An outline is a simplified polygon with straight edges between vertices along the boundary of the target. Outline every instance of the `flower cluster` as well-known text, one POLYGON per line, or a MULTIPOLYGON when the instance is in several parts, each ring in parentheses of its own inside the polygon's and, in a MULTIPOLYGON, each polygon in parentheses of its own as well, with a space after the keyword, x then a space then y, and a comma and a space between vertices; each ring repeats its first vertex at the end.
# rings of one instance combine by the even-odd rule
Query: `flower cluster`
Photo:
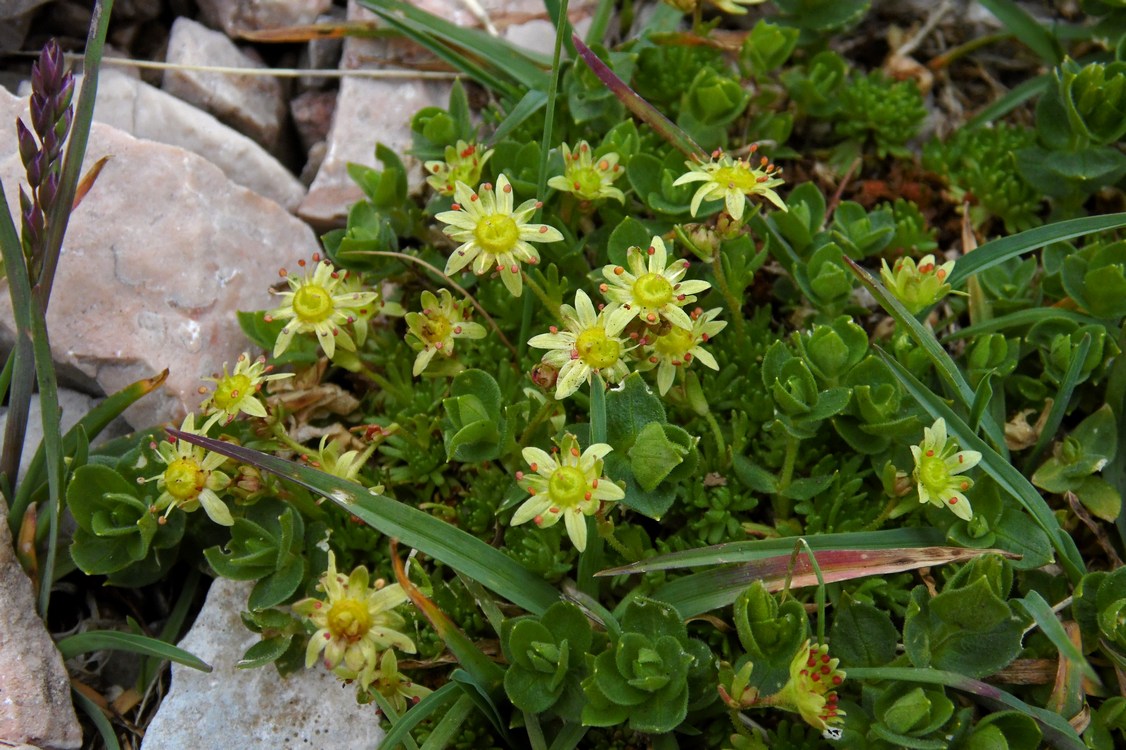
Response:
MULTIPOLYGON (((266 365, 265 357, 261 356, 252 361, 246 352, 238 357, 234 373, 229 373, 225 362, 221 378, 218 374, 204 380, 212 380, 215 385, 209 396, 201 403, 201 409, 208 420, 200 430, 206 434, 215 423, 229 424, 241 413, 256 417, 267 417, 267 411, 257 395, 263 384, 268 381, 293 377, 293 373, 266 374, 273 370, 273 365, 266 365)), ((207 393, 206 388, 200 387, 200 394, 207 393)))
POLYGON ((444 288, 439 290, 438 297, 428 291, 423 291, 421 297, 422 311, 407 313, 405 319, 408 326, 408 342, 420 350, 414 362, 412 373, 417 376, 423 372, 438 352, 448 358, 453 356, 456 338, 480 339, 487 335, 484 327, 469 320, 471 315, 470 306, 467 301, 454 301, 450 292, 444 288))
MULTIPOLYGON (((194 511, 201 506, 212 521, 223 526, 232 526, 234 521, 229 509, 217 493, 227 488, 231 483, 230 477, 217 469, 226 461, 225 457, 185 441, 172 438, 150 446, 156 451, 157 457, 166 467, 162 473, 145 481, 157 480, 158 489, 163 491, 151 508, 154 513, 163 511, 165 519, 174 507, 188 512, 194 511)), ((181 433, 202 434, 194 426, 194 414, 189 413, 180 427, 181 433)))
POLYGON ((425 162, 424 167, 427 173, 426 182, 439 194, 445 196, 453 196, 458 182, 469 184, 476 184, 480 178, 483 168, 494 153, 491 149, 482 151, 480 145, 467 143, 463 140, 458 140, 456 146, 446 145, 444 153, 445 159, 425 162))
POLYGON ((763 702, 774 706, 799 713, 806 722, 817 729, 824 731, 843 722, 844 711, 837 709, 837 689, 847 675, 838 668, 839 659, 829 657, 827 644, 812 645, 808 639, 795 655, 790 665, 788 681, 779 692, 763 702))
POLYGON ((961 475, 978 464, 982 458, 982 453, 975 451, 959 451, 956 443, 948 438, 944 419, 939 418, 932 427, 924 428, 924 438, 921 445, 910 447, 916 463, 913 475, 917 485, 920 503, 928 503, 940 507, 947 507, 962 520, 969 521, 973 515, 969 500, 964 493, 973 486, 973 480, 961 475))
POLYGON ((393 609, 408 600, 400 584, 387 585, 382 579, 371 582, 368 570, 363 566, 357 566, 347 578, 337 571, 334 553, 330 550, 328 568, 316 586, 328 599, 306 598, 292 605, 294 612, 310 621, 317 630, 311 637, 306 650, 306 668, 311 667, 323 652, 325 666, 343 679, 359 681, 361 687, 365 688, 381 675, 380 652, 393 647, 407 653, 415 653, 415 643, 399 630, 406 621, 393 609))
POLYGON ((585 141, 580 141, 573 152, 565 142, 561 147, 564 163, 564 174, 554 176, 547 181, 550 187, 573 194, 582 201, 593 201, 611 198, 621 203, 625 202, 624 194, 620 189, 613 187, 613 183, 622 173, 618 154, 614 152, 603 154, 595 163, 589 144, 585 141))
MULTIPOLYGON (((693 196, 690 207, 693 217, 698 214, 701 204, 706 200, 723 200, 728 214, 737 222, 743 219, 747 198, 757 196, 765 198, 781 210, 787 210, 786 205, 773 189, 784 182, 780 177, 781 171, 765 157, 760 158, 758 167, 743 159, 735 160, 717 150, 707 163, 690 162, 686 163, 690 171, 675 180, 673 186, 697 182, 703 183, 693 196)), ((755 146, 751 146, 751 156, 757 150, 755 146)))
POLYGON ((472 271, 479 276, 495 269, 512 295, 519 297, 522 291, 521 262, 532 264, 539 263, 539 253, 530 242, 560 242, 564 237, 558 230, 545 224, 528 223, 529 219, 542 204, 532 198, 514 209, 513 187, 503 174, 498 177, 496 189, 489 183, 482 185, 479 191, 474 191, 466 183, 458 182, 455 188, 456 201, 451 210, 437 214, 436 219, 448 225, 442 231, 460 244, 452 253, 446 265, 445 274, 453 275, 472 263, 472 271))
POLYGON ((532 496, 516 510, 511 522, 514 526, 532 520, 538 527, 550 527, 563 518, 569 536, 577 549, 582 552, 586 547, 587 535, 586 517, 598 512, 603 502, 615 501, 624 498, 623 489, 603 476, 603 457, 613 449, 605 443, 594 443, 580 453, 577 438, 568 433, 558 444, 558 459, 538 448, 528 447, 523 449, 522 454, 532 473, 517 472, 518 485, 532 496))
POLYGON ((905 257, 898 259, 894 265, 894 270, 888 267, 886 260, 882 261, 881 278, 888 289, 914 316, 939 301, 952 291, 952 287, 946 280, 954 267, 954 260, 936 266, 935 255, 927 254, 917 264, 913 259, 905 257))
POLYGON ((549 349, 542 361, 558 370, 555 397, 561 400, 572 394, 597 371, 608 382, 617 383, 628 374, 628 368, 622 356, 631 346, 621 335, 623 328, 633 317, 632 311, 615 305, 596 311, 588 295, 580 289, 576 294, 574 307, 564 304, 561 309, 564 331, 553 325, 549 333, 536 335, 528 341, 529 347, 549 349))
POLYGON ((306 271, 296 279, 283 268, 280 273, 288 282, 290 290, 278 293, 284 300, 283 304, 266 315, 266 321, 280 320, 287 321, 276 339, 273 354, 275 358, 285 352, 296 334, 314 333, 327 357, 332 360, 338 346, 346 351, 355 351, 357 344, 363 344, 366 327, 355 329, 356 341, 348 331, 349 326, 359 319, 366 320, 379 295, 373 291, 363 291, 344 285, 348 271, 338 272, 329 260, 313 255, 314 269, 311 274, 304 259, 297 263, 306 271))
POLYGON ((561 309, 563 328, 552 326, 549 332, 529 339, 529 347, 549 349, 540 363, 556 372, 555 395, 558 400, 571 395, 597 371, 609 383, 619 382, 628 374, 627 353, 634 352, 642 370, 657 368, 659 389, 663 395, 671 387, 676 370, 698 359, 711 369, 718 369, 718 363, 700 346, 725 328, 726 322, 714 320, 720 310, 685 312, 684 306, 695 302, 698 294, 711 288, 707 281, 683 279, 691 264, 686 260, 671 260, 662 237, 654 236, 646 249, 632 247, 627 250, 627 267, 610 264, 602 268, 605 281, 598 288, 611 303, 597 310, 585 291, 577 291, 574 307, 564 304, 561 309), (627 334, 625 329, 636 321, 635 330, 627 334))

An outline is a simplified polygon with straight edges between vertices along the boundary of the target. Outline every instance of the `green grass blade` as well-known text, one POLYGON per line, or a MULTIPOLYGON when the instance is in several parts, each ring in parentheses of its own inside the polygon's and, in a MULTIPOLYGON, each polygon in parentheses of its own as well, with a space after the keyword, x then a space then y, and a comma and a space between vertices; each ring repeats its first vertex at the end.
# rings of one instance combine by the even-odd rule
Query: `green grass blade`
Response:
POLYGON ((1032 451, 1025 460, 1023 467, 1026 473, 1032 473, 1040 456, 1057 434, 1079 380, 1080 374, 1091 345, 1091 336, 1085 333, 1079 344, 1073 347, 1071 361, 1063 379, 1060 384, 1051 410, 1032 451))
POLYGON ((12 373, 3 446, 0 456, 0 473, 5 474, 11 486, 15 487, 22 452, 34 381, 33 357, 31 344, 30 319, 31 287, 21 243, 9 209, 2 185, 0 185, 0 247, 6 271, 16 330, 16 337, 11 358, 12 373))
MULTIPOLYGON (((892 316, 902 330, 906 330, 916 343, 924 349, 940 375, 953 389, 958 399, 967 410, 972 408, 975 396, 974 391, 962 374, 961 370, 931 332, 873 277, 850 258, 844 256, 845 262, 861 282, 872 294, 888 314, 892 316)), ((1003 430, 991 414, 982 414, 982 428, 999 452, 1007 456, 1008 450, 1005 443, 1003 430)))
MULTIPOLYGON (((602 576, 628 575, 655 571, 751 562, 793 551, 795 540, 790 537, 724 543, 690 550, 659 555, 635 563, 600 572, 602 576)), ((945 537, 941 531, 931 528, 903 528, 874 531, 821 534, 808 538, 808 544, 814 549, 876 550, 940 545, 945 537)))
MULTIPOLYGON (((562 41, 565 35, 557 32, 553 55, 551 76, 549 81, 546 104, 546 112, 541 143, 537 190, 537 196, 541 201, 545 194, 548 177, 547 172, 554 127, 555 111, 558 93, 558 86, 561 75, 562 41)), ((568 6, 569 0, 553 3, 558 6, 557 11, 559 18, 556 25, 564 25, 568 6)), ((529 294, 528 300, 532 299, 529 294)))
MULTIPOLYGON (((167 377, 167 369, 162 374, 133 383, 105 399, 79 420, 62 438, 62 454, 69 457, 76 448, 79 429, 84 430, 88 438, 92 439, 129 406, 161 385, 167 377)), ((34 456, 17 490, 9 511, 9 523, 14 533, 18 528, 27 507, 42 488, 44 466, 46 460, 44 446, 41 445, 34 456)))
MULTIPOLYGON (((421 10, 401 0, 360 0, 361 4, 404 33, 433 51, 455 67, 469 73, 469 67, 484 71, 477 63, 470 60, 470 56, 483 61, 503 61, 503 63, 486 63, 491 71, 485 75, 502 85, 499 91, 506 91, 514 100, 520 97, 514 86, 499 79, 498 75, 518 82, 523 88, 545 90, 549 81, 544 69, 549 63, 547 58, 527 51, 477 29, 465 28, 421 10), (451 46, 457 52, 451 55, 451 46), (434 42, 440 43, 436 49, 434 42)), ((478 82, 496 89, 493 83, 478 82)))
POLYGON ((48 216, 44 247, 43 267, 36 282, 35 295, 44 314, 47 310, 53 280, 81 173, 93 117, 100 67, 113 4, 113 0, 96 0, 92 14, 83 63, 84 74, 75 106, 75 112, 60 176, 59 192, 48 216))
POLYGON ((936 396, 897 361, 878 346, 874 348, 908 391, 932 417, 945 419, 948 432, 964 449, 975 450, 982 453, 981 469, 995 480, 1003 490, 1019 502, 1048 535, 1070 580, 1075 583, 1086 571, 1084 562, 1072 538, 1061 529, 1051 509, 1044 499, 1023 474, 979 437, 943 400, 936 396))
POLYGON ((585 736, 589 728, 578 724, 565 722, 562 728, 557 733, 548 750, 574 750, 585 736))
POLYGON ((48 501, 46 510, 49 520, 49 533, 46 553, 40 573, 40 585, 39 608, 40 615, 46 622, 58 553, 58 536, 63 508, 64 478, 61 426, 61 414, 58 402, 57 382, 44 312, 34 294, 31 301, 31 324, 33 356, 38 385, 42 427, 42 445, 46 458, 46 470, 48 485, 48 501))
POLYGON ((976 128, 999 119, 1031 100, 1041 95, 1048 90, 1052 82, 1051 76, 1044 74, 1035 78, 1024 81, 982 109, 966 123, 965 128, 976 128))
MULTIPOLYGON (((180 635, 195 598, 201 576, 199 567, 191 566, 188 571, 187 578, 180 588, 175 605, 162 626, 159 636, 160 640, 167 643, 175 642, 180 635)), ((163 658, 153 656, 145 660, 137 680, 138 692, 144 693, 160 673, 163 665, 163 658)))
POLYGON ((1117 329, 1111 326, 1105 321, 1080 313, 1053 307, 1037 307, 1018 311, 965 327, 944 336, 941 340, 944 343, 962 339, 973 338, 983 334, 1007 330, 1011 328, 1029 327, 1039 322, 1047 320, 1065 320, 1074 322, 1080 326, 1089 325, 1104 325, 1110 335, 1117 335, 1117 329))
POLYGON ((981 4, 995 16, 1013 35, 1037 54, 1049 66, 1059 65, 1063 58, 1063 52, 1061 46, 1054 36, 1026 11, 1011 0, 981 0, 981 4))
POLYGON ((576 36, 573 40, 579 55, 608 89, 636 116, 651 127, 659 135, 687 156, 701 160, 707 160, 707 154, 689 135, 634 91, 620 78, 576 36))
POLYGON ((999 704, 1026 714, 1038 722, 1044 730, 1050 745, 1067 750, 1085 750, 1086 746, 1065 719, 1056 713, 1027 704, 1007 692, 987 683, 953 672, 924 668, 881 667, 877 668, 851 668, 847 670, 848 679, 865 680, 893 680, 945 686, 980 697, 995 705, 999 704))
POLYGON ((107 750, 122 750, 112 724, 98 705, 85 695, 73 688, 71 692, 74 704, 84 712, 95 726, 107 750))
POLYGON ((1056 614, 1046 600, 1034 589, 1025 598, 1017 600, 1049 640, 1054 644, 1061 655, 1079 665, 1084 675, 1095 685, 1101 685, 1101 681, 1097 673, 1086 659, 1080 648, 1071 640, 1056 614))
POLYGON ((334 502, 346 513, 356 516, 378 531, 461 571, 495 593, 534 614, 540 614, 560 598, 554 588, 503 553, 469 534, 424 512, 373 492, 359 485, 290 461, 222 441, 170 429, 169 433, 175 437, 260 468, 301 485, 313 492, 334 502))
POLYGON ((984 244, 958 260, 947 282, 958 290, 970 276, 1002 263, 1011 258, 1015 258, 1054 242, 1067 240, 1097 232, 1126 227, 1126 212, 1065 220, 993 240, 984 244))
POLYGON ((609 24, 612 17, 615 4, 614 0, 600 0, 592 19, 591 24, 587 32, 585 41, 587 45, 596 44, 602 44, 605 40, 606 35, 609 24))
POLYGON ((509 112, 493 133, 489 142, 494 145, 506 137, 524 122, 547 104, 548 95, 541 91, 532 89, 528 91, 509 112))
POLYGON ((574 33, 568 14, 568 8, 569 0, 543 0, 547 15, 555 29, 557 39, 562 41, 567 47, 569 56, 574 57, 576 52, 571 38, 574 33))
POLYGON ((212 667, 194 655, 173 645, 157 639, 133 633, 117 631, 99 630, 80 633, 64 638, 57 642, 57 647, 65 660, 84 653, 105 650, 123 651, 170 660, 204 672, 212 672, 212 667))
POLYGON ((467 694, 463 694, 443 716, 421 747, 421 750, 442 750, 452 743, 465 720, 472 714, 474 707, 473 699, 467 694))
POLYGON ((446 708, 448 704, 462 692, 462 688, 458 683, 448 682, 423 698, 402 717, 392 721, 391 728, 384 737, 380 745, 380 750, 393 750, 400 745, 407 746, 406 742, 412 729, 422 722, 446 708))

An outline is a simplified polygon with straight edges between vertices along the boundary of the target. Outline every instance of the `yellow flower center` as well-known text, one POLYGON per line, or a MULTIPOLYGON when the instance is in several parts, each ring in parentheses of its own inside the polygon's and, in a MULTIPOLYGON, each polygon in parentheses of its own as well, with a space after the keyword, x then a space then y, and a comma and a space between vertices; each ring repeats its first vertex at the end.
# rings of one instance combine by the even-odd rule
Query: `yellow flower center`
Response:
POLYGON ((445 315, 438 315, 431 318, 427 318, 422 327, 422 337, 428 343, 432 344, 444 342, 451 332, 453 327, 448 319, 445 315))
POLYGON ((757 185, 757 177, 752 171, 743 167, 731 166, 718 168, 713 175, 713 180, 725 188, 733 188, 745 193, 751 193, 757 185))
POLYGON ((633 285, 633 296, 638 304, 647 308, 661 308, 673 299, 673 287, 670 281, 662 275, 655 273, 646 273, 638 278, 633 285))
POLYGON ((327 319, 333 313, 335 308, 332 296, 324 287, 312 284, 307 284, 298 289, 293 298, 293 307, 297 318, 303 322, 310 323, 318 323, 327 319))
POLYGON ((508 214, 492 214, 479 219, 474 232, 477 242, 487 251, 493 254, 499 254, 511 251, 519 239, 519 229, 515 221, 508 214))
POLYGON ((549 493, 553 502, 560 506, 571 507, 576 505, 583 500, 589 488, 586 477, 581 469, 571 466, 562 466, 553 472, 548 484, 549 493))
POLYGON ((204 471, 196 460, 192 458, 180 458, 169 464, 163 475, 166 491, 180 503, 195 499, 205 486, 209 472, 204 471))
POLYGON ((596 369, 602 369, 610 367, 619 361, 620 347, 619 342, 608 337, 603 327, 593 327, 587 329, 577 336, 575 347, 581 359, 588 365, 596 369))
POLYGON ((244 374, 237 374, 219 380, 212 397, 213 404, 220 409, 228 410, 234 406, 249 393, 252 387, 252 380, 244 374))
POLYGON ((946 491, 949 485, 951 475, 944 460, 936 456, 924 456, 920 462, 918 472, 919 480, 932 494, 940 495, 946 491))
POLYGON ((355 641, 363 637, 370 629, 372 625, 372 617, 365 603, 353 598, 345 598, 333 603, 327 616, 327 628, 333 637, 350 641, 355 641))
POLYGON ((582 197, 590 199, 598 197, 603 184, 601 173, 592 167, 578 168, 571 172, 570 176, 576 187, 576 192, 582 197))
POLYGON ((691 332, 682 328, 674 326, 665 334, 657 337, 654 347, 658 354, 677 359, 681 358, 692 349, 695 343, 691 332))

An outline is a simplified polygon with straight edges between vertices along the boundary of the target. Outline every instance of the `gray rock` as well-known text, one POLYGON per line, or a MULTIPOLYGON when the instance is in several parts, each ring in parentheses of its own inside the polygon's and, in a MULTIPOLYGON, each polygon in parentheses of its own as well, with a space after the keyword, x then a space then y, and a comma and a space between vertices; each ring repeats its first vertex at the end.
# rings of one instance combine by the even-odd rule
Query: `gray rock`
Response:
POLYGON ((272 666, 258 669, 237 669, 235 665, 247 649, 259 640, 259 636, 246 630, 238 615, 245 607, 252 582, 213 581, 204 607, 188 635, 177 645, 206 661, 215 670, 208 674, 173 663, 171 688, 145 732, 142 750, 179 750, 194 748, 377 748, 382 736, 375 707, 356 705, 354 688, 343 686, 339 679, 320 666, 281 678, 272 666))
MULTIPOLYGON (((58 388, 58 398, 61 415, 61 432, 67 432, 96 405, 97 400, 83 393, 66 388, 58 388)), ((23 477, 42 439, 43 433, 39 395, 34 394, 31 402, 19 472, 19 477, 23 477)), ((123 421, 117 420, 109 425, 101 434, 91 441, 92 445, 96 445, 112 437, 121 435, 128 431, 123 421)), ((7 419, 7 407, 0 409, 0 435, 4 435, 7 419)))
POLYGON ((208 24, 223 29, 230 37, 237 37, 241 32, 310 24, 332 5, 332 0, 197 0, 202 14, 208 24))
POLYGON ((10 531, 6 521, 8 506, 0 497, 0 601, 3 605, 0 609, 0 740, 9 744, 31 743, 46 748, 81 748, 82 734, 70 697, 69 679, 62 659, 37 612, 36 596, 32 586, 15 556, 10 531))
POLYGON ((326 140, 330 130, 337 99, 337 91, 323 91, 309 90, 293 98, 290 103, 291 114, 303 147, 306 152, 315 144, 326 140))
MULTIPOLYGON (((180 419, 188 409, 198 408, 200 377, 221 371, 224 362, 232 363, 249 346, 237 323, 236 310, 265 309, 274 305, 266 290, 278 266, 312 254, 319 246, 311 230, 275 203, 233 183, 213 163, 182 149, 141 140, 101 123, 93 123, 86 166, 103 156, 112 155, 90 193, 71 217, 48 314, 54 358, 61 372, 86 389, 112 392, 169 367, 170 375, 164 387, 140 400, 124 413, 127 421, 138 429, 180 419)), ((14 213, 22 169, 12 129, 0 131, 0 178, 14 213)), ((0 91, 0 122, 11 122, 18 116, 27 117, 27 102, 0 91)), ((9 296, 4 289, 0 294, 0 341, 10 345, 14 336, 9 296)))
MULTIPOLYGON (((165 91, 204 110, 258 142, 271 152, 276 152, 279 145, 285 113, 282 85, 278 79, 270 76, 247 76, 204 72, 188 69, 169 69, 164 72, 163 87, 165 91)), ((228 37, 187 18, 179 17, 172 25, 166 59, 167 63, 188 66, 209 66, 235 68, 262 68, 266 67, 242 53, 228 37)))
MULTIPOLYGON (((422 184, 422 178, 417 161, 403 152, 411 145, 410 120, 419 109, 428 106, 444 106, 448 100, 450 84, 444 81, 401 79, 382 80, 350 77, 342 80, 325 157, 297 214, 321 229, 344 224, 350 206, 364 196, 347 173, 347 164, 352 162, 378 168, 374 155, 375 142, 379 141, 401 155, 408 170, 412 190, 422 184)), ((389 67, 376 61, 401 59, 412 51, 400 41, 350 38, 345 41, 341 69, 375 69, 389 67)), ((348 20, 373 20, 377 16, 349 0, 348 20)))
MULTIPOLYGON (((447 106, 450 86, 446 81, 400 79, 388 80, 345 78, 342 82, 325 158, 297 214, 319 228, 344 225, 350 205, 363 196, 347 174, 347 163, 352 162, 379 168, 374 157, 374 142, 378 141, 399 153, 409 171, 408 180, 412 190, 418 189, 424 180, 417 161, 403 153, 411 144, 410 119, 423 106, 447 106)), ((551 49, 554 37, 553 29, 544 14, 542 0, 481 0, 480 4, 494 30, 512 37, 512 41, 542 52, 551 49)), ((406 65, 428 59, 417 47, 399 40, 350 38, 345 41, 341 69, 369 69, 390 68, 382 62, 392 58, 406 65)), ((415 0, 415 5, 444 19, 466 26, 484 26, 464 0, 415 0)), ((571 3, 569 17, 581 29, 587 23, 595 5, 594 0, 577 0, 571 3)), ((373 20, 378 18, 353 0, 349 0, 348 20, 373 20)))
POLYGON ((233 181, 253 190, 291 210, 295 209, 304 197, 306 188, 286 168, 257 143, 220 122, 216 118, 177 98, 120 71, 106 68, 101 73, 95 113, 95 119, 138 137, 180 147, 209 159, 233 181))

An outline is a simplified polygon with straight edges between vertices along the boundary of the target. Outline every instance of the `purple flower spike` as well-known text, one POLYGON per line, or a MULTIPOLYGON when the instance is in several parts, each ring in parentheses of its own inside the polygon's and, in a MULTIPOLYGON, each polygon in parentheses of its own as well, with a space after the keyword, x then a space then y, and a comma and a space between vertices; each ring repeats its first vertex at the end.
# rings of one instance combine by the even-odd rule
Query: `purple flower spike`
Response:
POLYGON ((21 119, 17 118, 16 123, 17 137, 18 145, 22 163, 27 168, 38 152, 38 145, 33 135, 21 119))

